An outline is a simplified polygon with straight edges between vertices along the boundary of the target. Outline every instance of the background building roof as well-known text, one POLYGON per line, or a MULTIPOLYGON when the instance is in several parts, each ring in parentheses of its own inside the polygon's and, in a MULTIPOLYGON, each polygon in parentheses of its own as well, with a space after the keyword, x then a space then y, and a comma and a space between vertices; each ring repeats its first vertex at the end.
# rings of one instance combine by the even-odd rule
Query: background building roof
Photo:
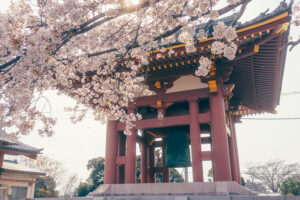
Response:
POLYGON ((14 161, 12 161, 4 160, 3 165, 0 169, 1 172, 13 173, 18 174, 27 174, 41 176, 45 176, 46 174, 46 173, 38 171, 37 169, 34 169, 23 166, 14 161))

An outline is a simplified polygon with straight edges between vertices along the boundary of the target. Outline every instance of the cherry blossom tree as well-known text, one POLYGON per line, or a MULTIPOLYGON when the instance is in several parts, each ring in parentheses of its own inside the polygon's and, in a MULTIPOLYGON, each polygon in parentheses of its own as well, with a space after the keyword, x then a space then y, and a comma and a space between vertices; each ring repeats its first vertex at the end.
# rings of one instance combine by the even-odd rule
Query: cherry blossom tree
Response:
MULTIPOLYGON (((0 127, 11 130, 10 137, 16 137, 20 134, 28 134, 34 127, 36 121, 43 121, 43 127, 38 131, 42 135, 52 135, 55 120, 42 111, 48 104, 40 106, 44 91, 50 89, 57 89, 60 93, 68 95, 77 100, 77 105, 69 110, 73 112, 75 122, 83 119, 88 109, 93 109, 95 119, 105 122, 109 120, 118 120, 126 123, 126 134, 130 134, 130 130, 134 125, 134 121, 141 119, 141 115, 137 113, 127 113, 126 107, 139 96, 152 94, 144 85, 148 75, 139 70, 148 65, 148 60, 152 55, 150 50, 157 49, 162 53, 167 51, 162 45, 173 43, 177 40, 185 44, 186 52, 194 52, 196 43, 208 37, 204 29, 198 31, 195 38, 195 27, 199 24, 208 25, 223 15, 233 11, 238 12, 230 27, 219 21, 214 28, 213 35, 215 39, 211 47, 211 54, 222 54, 229 60, 234 59, 237 46, 233 41, 236 36, 234 25, 241 16, 250 0, 226 0, 227 4, 222 9, 215 9, 220 0, 58 0, 15 0, 8 11, 0 14, 0 119, 0 127), (176 33, 180 33, 177 39, 176 33)), ((208 72, 211 64, 210 57, 200 57, 199 66, 195 72, 196 76, 205 76, 208 72)), ((294 8, 294 19, 292 23, 297 26, 300 20, 299 3, 295 3, 294 8)), ((291 45, 298 44, 295 40, 291 45)), ((171 49, 168 54, 174 53, 171 49)))

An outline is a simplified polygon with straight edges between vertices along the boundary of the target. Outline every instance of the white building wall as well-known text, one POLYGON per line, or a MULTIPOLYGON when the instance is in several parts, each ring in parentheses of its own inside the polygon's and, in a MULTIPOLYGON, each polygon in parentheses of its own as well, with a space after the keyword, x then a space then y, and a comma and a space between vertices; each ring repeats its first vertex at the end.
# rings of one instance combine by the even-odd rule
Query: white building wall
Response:
POLYGON ((206 83, 202 83, 200 78, 197 77, 192 75, 188 75, 186 76, 182 76, 174 82, 173 87, 170 88, 165 92, 168 93, 183 91, 191 90, 195 89, 206 88, 208 87, 208 84, 206 83))

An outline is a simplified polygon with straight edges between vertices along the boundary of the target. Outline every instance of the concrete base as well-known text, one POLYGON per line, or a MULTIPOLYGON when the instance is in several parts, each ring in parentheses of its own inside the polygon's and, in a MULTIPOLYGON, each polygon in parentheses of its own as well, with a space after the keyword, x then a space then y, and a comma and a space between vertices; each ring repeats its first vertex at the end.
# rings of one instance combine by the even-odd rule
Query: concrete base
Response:
MULTIPOLYGON (((217 196, 213 196, 201 195, 195 196, 196 195, 192 196, 123 196, 103 197, 70 197, 66 199, 69 200, 300 200, 300 196, 251 196, 237 195, 217 196)), ((67 200, 63 197, 59 197, 61 198, 38 198, 34 200, 67 200)))
POLYGON ((247 196, 256 194, 246 188, 240 185, 235 182, 198 182, 196 183, 157 183, 135 184, 105 184, 100 186, 93 192, 88 195, 94 197, 114 196, 112 197, 123 196, 131 197, 152 196, 187 196, 191 196, 208 195, 212 196, 245 195, 247 196))

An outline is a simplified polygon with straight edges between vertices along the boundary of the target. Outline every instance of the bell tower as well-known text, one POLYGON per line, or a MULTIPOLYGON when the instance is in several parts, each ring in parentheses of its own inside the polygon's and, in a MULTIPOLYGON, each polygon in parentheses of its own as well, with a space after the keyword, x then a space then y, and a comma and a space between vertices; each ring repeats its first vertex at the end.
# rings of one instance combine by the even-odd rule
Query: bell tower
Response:
POLYGON ((230 118, 226 113, 226 104, 228 104, 228 98, 232 97, 233 84, 225 85, 222 84, 222 77, 217 81, 202 80, 195 76, 191 75, 179 76, 180 77, 164 80, 157 80, 149 84, 155 95, 140 97, 128 108, 128 112, 139 112, 144 118, 138 121, 130 136, 125 136, 123 132, 125 126, 120 122, 110 121, 107 127, 107 140, 106 163, 110 163, 109 167, 105 167, 105 183, 111 184, 132 183, 136 183, 136 175, 135 171, 136 163, 136 143, 140 144, 141 148, 141 183, 155 183, 156 174, 162 174, 163 182, 169 182, 169 168, 192 167, 193 182, 203 182, 203 161, 210 161, 212 164, 213 181, 235 181, 240 184, 240 175, 235 132, 234 127, 234 118, 230 118), (208 145, 211 149, 205 150, 201 149, 203 145, 208 145), (161 149, 161 156, 156 154, 156 149, 161 149), (160 158, 160 162, 156 161, 160 158))
MULTIPOLYGON (((152 91, 154 95, 138 97, 127 109, 127 113, 139 113, 144 118, 135 122, 135 127, 131 129, 131 135, 124 135, 125 124, 117 121, 109 121, 107 126, 104 183, 112 186, 106 192, 111 196, 114 190, 116 195, 132 193, 128 188, 132 186, 135 193, 148 194, 167 194, 177 192, 172 188, 168 185, 170 168, 187 167, 191 166, 193 179, 190 184, 181 194, 198 194, 202 192, 204 177, 204 163, 211 162, 212 185, 217 186, 214 182, 222 182, 235 184, 231 189, 238 188, 242 194, 241 179, 235 124, 245 115, 267 112, 273 112, 279 103, 286 48, 285 44, 288 34, 286 24, 289 20, 289 8, 281 5, 280 9, 246 24, 236 26, 237 37, 233 42, 238 46, 236 56, 233 60, 229 60, 221 55, 212 55, 211 48, 214 38, 210 37, 202 41, 197 41, 195 53, 186 52, 183 44, 178 43, 165 46, 166 52, 161 52, 157 50, 150 52, 149 64, 140 70, 139 74, 147 77, 145 84, 152 91), (212 64, 207 75, 199 77, 195 75, 201 56, 211 57, 212 64), (141 154, 141 183, 150 184, 151 188, 150 192, 141 184, 136 184, 136 144, 140 144, 141 154), (150 183, 156 182, 156 174, 162 174, 163 189, 150 183), (167 53, 172 49, 173 54, 167 53), (193 191, 186 191, 194 187, 193 191), (158 156, 157 149, 161 151, 158 156), (122 189, 121 184, 126 184, 122 189)), ((104 186, 97 192, 103 195, 104 186)), ((230 24, 230 17, 224 23, 230 24)))

